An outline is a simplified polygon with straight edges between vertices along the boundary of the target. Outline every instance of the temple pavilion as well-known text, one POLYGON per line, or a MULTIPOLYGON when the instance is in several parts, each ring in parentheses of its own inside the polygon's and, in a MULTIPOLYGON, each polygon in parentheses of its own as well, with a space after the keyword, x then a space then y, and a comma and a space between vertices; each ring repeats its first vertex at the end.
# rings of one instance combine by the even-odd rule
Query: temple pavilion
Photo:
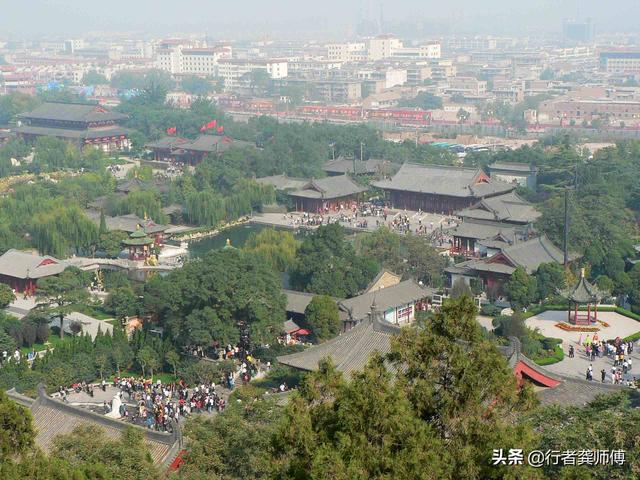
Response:
POLYGON ((129 254, 129 260, 136 261, 148 261, 151 255, 152 248, 154 244, 154 239, 148 236, 147 235, 144 230, 140 229, 130 234, 129 238, 122 242, 124 246, 128 248, 129 254))
POLYGON ((589 325, 597 321, 597 305, 607 295, 594 285, 587 281, 584 272, 582 268, 580 277, 578 281, 574 286, 559 292, 561 296, 569 301, 569 306, 567 314, 568 322, 575 325, 589 325), (580 307, 586 305, 586 310, 581 311, 580 307))

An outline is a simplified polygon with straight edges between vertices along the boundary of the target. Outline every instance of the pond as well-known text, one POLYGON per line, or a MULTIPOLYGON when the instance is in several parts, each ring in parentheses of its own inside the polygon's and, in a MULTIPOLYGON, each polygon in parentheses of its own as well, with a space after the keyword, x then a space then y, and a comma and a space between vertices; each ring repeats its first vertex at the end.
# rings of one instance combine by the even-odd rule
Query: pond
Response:
MULTIPOLYGON (((275 227, 259 224, 246 224, 230 228, 214 236, 208 237, 198 241, 190 242, 188 249, 190 258, 200 258, 209 251, 223 248, 226 244, 226 240, 229 239, 232 246, 239 248, 244 247, 249 237, 252 233, 256 234, 267 228, 274 228, 277 230, 284 230, 291 231, 290 229, 275 227)), ((290 288, 289 281, 289 276, 287 272, 279 273, 283 288, 290 288)), ((296 238, 301 239, 302 235, 296 234, 296 238)))
POLYGON ((226 244, 228 238, 232 246, 238 248, 244 247, 250 235, 253 233, 257 234, 263 230, 269 228, 274 228, 277 230, 291 230, 284 228, 273 227, 266 225, 248 223, 250 224, 239 225, 223 231, 215 236, 206 237, 201 240, 190 242, 188 248, 190 258, 200 258, 209 251, 223 248, 226 244))

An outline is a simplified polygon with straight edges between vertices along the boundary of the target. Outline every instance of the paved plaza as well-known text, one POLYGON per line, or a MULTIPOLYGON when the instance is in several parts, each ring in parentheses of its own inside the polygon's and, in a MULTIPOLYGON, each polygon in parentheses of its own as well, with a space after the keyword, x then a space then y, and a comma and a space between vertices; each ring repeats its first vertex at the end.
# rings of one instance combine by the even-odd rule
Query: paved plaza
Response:
MULTIPOLYGON (((604 369, 606 373, 605 383, 612 383, 611 370, 613 363, 613 359, 607 356, 597 357, 592 361, 587 357, 583 343, 588 335, 592 339, 594 333, 567 332, 555 326, 556 323, 566 321, 566 311, 547 311, 526 320, 526 324, 530 328, 539 330, 544 336, 562 339, 562 345, 565 355, 563 361, 543 367, 550 371, 562 375, 586 379, 586 369, 592 364, 594 381, 601 382, 601 370, 604 369), (574 357, 570 358, 568 354, 570 345, 574 347, 574 357)), ((599 323, 600 330, 597 334, 600 340, 612 340, 618 337, 623 338, 640 331, 640 322, 614 312, 598 312, 598 319, 608 323, 610 327, 604 327, 599 323)), ((633 363, 633 368, 627 375, 623 375, 623 380, 630 380, 635 377, 640 378, 640 346, 636 346, 631 356, 633 363)))
MULTIPOLYGON (((389 209, 386 220, 381 216, 358 214, 357 219, 351 210, 346 209, 341 211, 332 211, 323 215, 324 224, 337 222, 343 226, 354 230, 373 231, 382 226, 387 226, 393 229, 394 220, 407 217, 409 222, 409 228, 414 234, 421 226, 427 235, 437 230, 445 230, 453 228, 457 225, 456 221, 451 217, 434 213, 403 210, 389 209)), ((270 213, 256 214, 251 218, 254 223, 290 228, 307 227, 304 214, 299 212, 290 212, 286 214, 280 213, 270 213)))
MULTIPOLYGON (((593 334, 574 332, 568 332, 557 327, 556 324, 560 322, 567 322, 567 311, 553 311, 549 310, 531 317, 526 320, 526 325, 532 329, 538 329, 541 334, 547 337, 559 338, 563 340, 563 347, 567 350, 569 344, 576 345, 585 339, 587 335, 593 336, 593 334)), ((614 312, 598 312, 598 319, 609 324, 609 327, 605 327, 601 324, 596 324, 601 330, 597 332, 600 339, 608 340, 612 340, 618 337, 623 338, 640 331, 640 322, 614 312)))

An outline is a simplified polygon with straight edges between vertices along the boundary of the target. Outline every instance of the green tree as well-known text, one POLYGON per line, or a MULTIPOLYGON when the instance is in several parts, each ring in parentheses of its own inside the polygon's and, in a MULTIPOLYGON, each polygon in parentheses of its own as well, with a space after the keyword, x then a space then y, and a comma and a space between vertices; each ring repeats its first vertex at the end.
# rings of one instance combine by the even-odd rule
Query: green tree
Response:
POLYGON ((154 368, 158 369, 158 364, 159 362, 157 353, 151 346, 145 346, 139 350, 136 357, 142 371, 142 376, 145 377, 145 370, 147 367, 150 371, 151 379, 153 376, 153 372, 154 368))
POLYGON ((32 425, 32 418, 30 412, 9 399, 5 392, 0 389, 0 463, 7 461, 11 458, 17 456, 27 453, 34 445, 35 432, 32 425))
POLYGON ((285 272, 293 263, 300 243, 291 232, 281 231, 273 229, 264 229, 257 234, 252 233, 245 244, 244 249, 249 252, 257 254, 261 256, 278 272, 285 272))
POLYGON ((165 358, 166 361, 172 368, 173 373, 174 377, 177 377, 177 368, 180 362, 180 357, 178 353, 177 353, 175 349, 171 349, 166 353, 165 358))
POLYGON ((473 294, 469 286, 463 278, 458 278, 453 284, 451 290, 451 298, 457 299, 463 297, 473 298, 473 294))
POLYGON ((63 459, 74 467, 85 468, 89 465, 97 465, 101 467, 102 474, 88 477, 89 478, 105 478, 135 480, 150 480, 160 478, 160 473, 154 465, 149 450, 144 441, 144 435, 141 430, 130 427, 123 431, 119 439, 110 439, 100 427, 83 424, 75 428, 71 433, 59 436, 54 439, 52 451, 52 456, 63 459))
POLYGON ((137 315, 139 313, 140 305, 139 300, 133 290, 129 287, 121 287, 110 292, 104 302, 104 309, 115 316, 118 320, 123 321, 129 316, 137 315))
POLYGON ((535 301, 537 294, 537 283, 536 278, 528 274, 523 267, 517 267, 505 284, 504 289, 513 307, 519 309, 525 308, 535 301))
POLYGON ((212 92, 213 88, 211 83, 209 80, 196 76, 191 75, 183 78, 181 82, 182 88, 185 92, 196 95, 206 95, 212 92))
POLYGON ((36 298, 39 302, 45 302, 45 307, 47 312, 58 317, 60 324, 60 338, 64 338, 64 330, 63 325, 65 316, 71 312, 74 304, 83 303, 88 299, 88 294, 82 273, 78 268, 69 267, 58 276, 41 278, 37 283, 36 298))
POLYGON ((311 301, 307 306, 305 310, 305 322, 311 330, 316 340, 321 342, 331 338, 338 334, 341 328, 341 322, 337 305, 334 299, 325 295, 313 296, 311 301))
POLYGON ((422 109, 431 110, 435 110, 442 109, 443 105, 443 101, 441 97, 436 96, 431 93, 427 92, 420 92, 415 98, 411 99, 404 99, 400 101, 398 105, 402 107, 417 107, 422 109))
POLYGON ((542 301, 556 294, 559 289, 563 289, 565 286, 565 274, 563 266, 555 262, 540 264, 534 275, 536 280, 537 288, 537 298, 542 301))
POLYGON ((92 70, 83 75, 82 82, 85 85, 105 85, 109 83, 108 79, 104 75, 100 74, 95 70, 92 70))
POLYGON ((12 289, 8 285, 4 284, 0 284, 0 309, 4 309, 16 299, 15 295, 12 289))

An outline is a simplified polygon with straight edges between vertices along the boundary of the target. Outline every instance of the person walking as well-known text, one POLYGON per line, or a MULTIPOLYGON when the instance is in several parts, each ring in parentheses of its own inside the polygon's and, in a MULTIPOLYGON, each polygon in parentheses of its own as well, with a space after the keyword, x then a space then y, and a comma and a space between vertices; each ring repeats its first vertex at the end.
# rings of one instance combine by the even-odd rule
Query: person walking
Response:
POLYGON ((606 378, 606 370, 603 368, 601 371, 601 382, 604 383, 606 378))

